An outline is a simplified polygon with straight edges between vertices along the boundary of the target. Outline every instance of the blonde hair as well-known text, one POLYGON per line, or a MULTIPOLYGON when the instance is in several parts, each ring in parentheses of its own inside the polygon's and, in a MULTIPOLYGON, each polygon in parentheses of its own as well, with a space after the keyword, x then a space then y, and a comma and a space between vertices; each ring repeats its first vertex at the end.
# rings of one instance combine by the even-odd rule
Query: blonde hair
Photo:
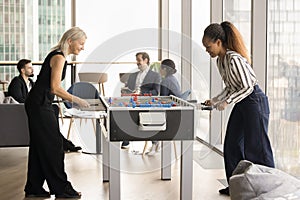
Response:
POLYGON ((85 39, 87 38, 86 34, 83 30, 78 27, 72 27, 63 34, 57 45, 51 48, 51 51, 55 50, 59 50, 63 52, 64 56, 66 57, 68 54, 69 45, 68 40, 74 41, 85 37, 85 39))

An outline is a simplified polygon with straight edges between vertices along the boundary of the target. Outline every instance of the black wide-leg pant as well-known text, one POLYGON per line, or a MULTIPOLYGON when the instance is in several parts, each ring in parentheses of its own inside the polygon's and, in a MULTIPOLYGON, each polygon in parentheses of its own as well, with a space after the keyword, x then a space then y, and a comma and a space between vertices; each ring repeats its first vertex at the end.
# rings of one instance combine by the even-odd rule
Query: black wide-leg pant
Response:
MULTIPOLYGON (((63 150, 66 151, 70 150, 70 148, 74 148, 75 147, 73 143, 69 140, 65 138, 61 132, 60 131, 61 136, 63 140, 62 139, 63 143, 63 150)), ((59 108, 56 104, 52 104, 52 107, 54 111, 57 121, 58 125, 59 123, 59 108)))
POLYGON ((268 98, 256 84, 253 92, 247 97, 235 105, 230 115, 225 136, 224 149, 224 157, 226 176, 228 181, 237 165, 242 160, 248 160, 256 164, 264 165, 270 167, 274 167, 273 155, 268 135, 269 109, 268 98))
POLYGON ((25 104, 26 111, 28 118, 29 123, 30 141, 28 161, 28 165, 27 180, 25 188, 25 192, 31 193, 34 192, 39 192, 41 189, 45 180, 47 183, 50 190, 51 194, 59 194, 63 193, 65 188, 67 184, 71 184, 67 180, 67 176, 64 169, 64 161, 63 140, 60 132, 59 127, 58 121, 51 104, 42 106, 36 105, 25 104))

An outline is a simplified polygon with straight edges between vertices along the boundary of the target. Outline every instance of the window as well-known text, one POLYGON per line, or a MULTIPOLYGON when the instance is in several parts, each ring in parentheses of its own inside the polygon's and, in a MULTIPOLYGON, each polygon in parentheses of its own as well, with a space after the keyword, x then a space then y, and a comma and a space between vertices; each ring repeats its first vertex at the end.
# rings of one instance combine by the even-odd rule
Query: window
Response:
POLYGON ((10 15, 10 24, 14 24, 15 22, 14 15, 10 15))
POLYGON ((5 44, 8 45, 9 45, 9 35, 7 34, 5 34, 5 44))
POLYGON ((139 51, 145 51, 149 53, 151 63, 158 60, 158 1, 140 0, 133 0, 129 1, 119 0, 104 1, 94 0, 89 0, 88 5, 86 0, 77 0, 76 5, 76 13, 81 14, 76 17, 76 24, 85 31, 88 38, 85 45, 85 50, 81 52, 77 59, 81 61, 107 62, 108 63, 113 61, 118 62, 133 62, 133 64, 120 64, 116 65, 102 64, 88 64, 79 66, 78 71, 101 71, 109 73, 110 76, 106 84, 110 86, 110 90, 105 92, 107 96, 120 96, 120 89, 123 86, 119 80, 119 73, 124 72, 132 72, 138 70, 135 61, 135 54, 139 51))
POLYGON ((279 1, 273 0, 269 0, 268 9, 268 50, 267 93, 269 98, 271 111, 270 116, 269 132, 274 151, 276 163, 276 167, 296 176, 300 175, 299 163, 300 153, 299 149, 300 145, 300 79, 300 47, 299 49, 300 42, 299 38, 300 32, 300 20, 299 16, 300 4, 300 0, 283 0, 279 1))
POLYGON ((237 28, 241 33, 246 44, 248 51, 251 52, 251 5, 251 1, 237 0, 225 0, 224 3, 224 20, 232 22, 237 28))
POLYGON ((7 25, 9 22, 9 17, 7 13, 4 15, 4 20, 7 25))

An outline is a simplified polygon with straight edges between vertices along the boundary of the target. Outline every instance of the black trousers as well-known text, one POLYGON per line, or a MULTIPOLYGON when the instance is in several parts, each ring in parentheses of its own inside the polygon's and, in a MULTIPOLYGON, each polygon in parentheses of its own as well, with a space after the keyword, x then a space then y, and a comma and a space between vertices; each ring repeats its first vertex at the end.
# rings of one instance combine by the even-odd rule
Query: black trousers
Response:
POLYGON ((268 99, 267 97, 258 86, 254 86, 254 91, 247 97, 235 105, 230 115, 225 136, 224 149, 224 156, 226 176, 228 181, 237 165, 242 160, 248 160, 256 164, 264 165, 270 167, 274 167, 273 154, 268 136, 269 108, 268 99))
MULTIPOLYGON (((76 146, 73 143, 65 138, 62 133, 61 134, 63 141, 63 147, 64 151, 66 151, 70 149, 70 148, 74 148, 76 146)), ((59 123, 59 108, 56 104, 52 104, 53 109, 57 120, 58 125, 59 123)))
POLYGON ((26 111, 28 118, 29 123, 30 141, 28 161, 28 165, 27 180, 25 188, 25 192, 29 193, 34 192, 40 191, 42 187, 45 179, 47 183, 50 190, 51 194, 62 194, 67 184, 71 184, 67 180, 67 176, 65 172, 64 165, 64 160, 63 139, 59 129, 58 121, 53 108, 51 104, 47 106, 25 104, 26 111))

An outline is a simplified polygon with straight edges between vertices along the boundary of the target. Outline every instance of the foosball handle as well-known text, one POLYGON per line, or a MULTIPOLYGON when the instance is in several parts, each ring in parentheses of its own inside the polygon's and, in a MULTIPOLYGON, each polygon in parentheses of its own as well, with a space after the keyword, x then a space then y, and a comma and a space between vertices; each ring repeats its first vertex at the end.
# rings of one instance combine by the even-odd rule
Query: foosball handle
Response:
POLYGON ((214 107, 212 106, 203 106, 202 105, 201 110, 213 110, 214 107))
POLYGON ((201 110, 213 110, 214 108, 214 106, 206 106, 206 104, 202 102, 199 104, 203 105, 201 106, 201 110))

